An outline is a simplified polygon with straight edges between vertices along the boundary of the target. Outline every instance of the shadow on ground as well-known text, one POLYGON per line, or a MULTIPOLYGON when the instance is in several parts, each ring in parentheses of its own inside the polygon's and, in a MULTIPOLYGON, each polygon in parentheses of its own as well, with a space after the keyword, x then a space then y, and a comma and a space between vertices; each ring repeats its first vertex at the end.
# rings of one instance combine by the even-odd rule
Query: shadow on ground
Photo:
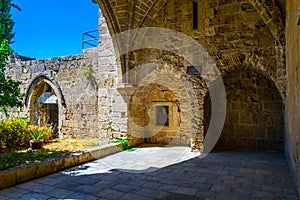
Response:
MULTIPOLYGON (((99 199, 192 199, 228 199, 232 200, 237 199, 298 199, 297 193, 289 171, 283 154, 279 153, 257 152, 237 152, 211 153, 201 159, 197 157, 186 160, 179 163, 160 168, 154 166, 152 170, 129 169, 132 171, 124 171, 123 166, 129 164, 131 159, 125 159, 133 152, 122 152, 71 169, 13 187, 5 190, 0 191, 0 199, 99 199), (111 161, 111 165, 107 167, 107 161, 111 161)), ((132 166, 138 163, 132 162, 132 166)), ((161 153, 163 156, 164 150, 161 153)))

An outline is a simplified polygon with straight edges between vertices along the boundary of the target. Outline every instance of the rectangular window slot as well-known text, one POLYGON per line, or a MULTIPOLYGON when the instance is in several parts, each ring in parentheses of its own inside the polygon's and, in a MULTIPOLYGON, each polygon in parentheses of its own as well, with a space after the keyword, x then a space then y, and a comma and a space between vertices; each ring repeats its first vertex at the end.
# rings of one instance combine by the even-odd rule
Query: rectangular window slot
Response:
POLYGON ((159 126, 169 126, 169 106, 165 106, 159 105, 160 106, 156 106, 156 125, 159 126))
POLYGON ((186 74, 191 75, 197 75, 202 73, 202 67, 200 66, 187 66, 187 69, 186 74))

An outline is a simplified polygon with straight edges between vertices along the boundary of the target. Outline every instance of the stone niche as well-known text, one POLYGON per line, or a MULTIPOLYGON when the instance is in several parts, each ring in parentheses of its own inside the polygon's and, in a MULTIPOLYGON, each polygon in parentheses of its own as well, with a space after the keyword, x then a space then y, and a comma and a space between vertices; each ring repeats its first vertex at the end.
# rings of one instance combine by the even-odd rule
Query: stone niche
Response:
POLYGON ((163 86, 156 84, 148 84, 150 85, 140 87, 135 91, 130 100, 129 105, 129 113, 130 117, 129 119, 130 133, 131 137, 143 139, 143 142, 147 143, 158 144, 162 144, 166 145, 171 143, 177 136, 179 130, 180 122, 180 110, 177 99, 174 93, 167 88, 163 86))
POLYGON ((150 108, 150 124, 155 127, 151 128, 153 129, 148 130, 146 134, 144 135, 150 135, 150 137, 145 138, 145 142, 148 143, 169 144, 174 137, 176 137, 180 123, 179 107, 178 106, 175 102, 169 102, 165 101, 159 102, 160 101, 156 102, 152 102, 152 106, 150 108))

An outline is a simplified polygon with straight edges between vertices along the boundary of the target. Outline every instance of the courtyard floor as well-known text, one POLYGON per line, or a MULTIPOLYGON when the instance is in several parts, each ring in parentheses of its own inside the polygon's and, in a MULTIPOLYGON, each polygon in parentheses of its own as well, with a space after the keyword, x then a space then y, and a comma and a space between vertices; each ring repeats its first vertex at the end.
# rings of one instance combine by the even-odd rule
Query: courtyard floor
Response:
POLYGON ((299 199, 283 154, 278 153, 258 152, 235 152, 211 153, 205 156, 198 153, 193 153, 186 147, 165 147, 143 146, 132 152, 125 151, 91 162, 87 163, 71 169, 28 182, 0 191, 0 199, 20 199, 24 200, 29 199, 92 199, 128 199, 132 200, 155 199, 168 199, 173 200, 180 199, 220 199, 224 200, 247 199, 289 199, 294 200, 299 199))

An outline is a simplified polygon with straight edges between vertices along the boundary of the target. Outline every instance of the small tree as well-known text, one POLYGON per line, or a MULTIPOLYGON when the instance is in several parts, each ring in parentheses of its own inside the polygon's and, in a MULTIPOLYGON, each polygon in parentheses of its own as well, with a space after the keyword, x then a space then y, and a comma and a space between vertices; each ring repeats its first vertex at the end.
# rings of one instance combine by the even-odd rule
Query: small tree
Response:
POLYGON ((9 65, 7 61, 10 55, 12 55, 13 51, 9 46, 10 43, 12 43, 12 39, 14 36, 13 29, 14 23, 11 17, 11 8, 14 7, 20 11, 21 9, 16 5, 12 3, 12 0, 0 0, 0 108, 4 111, 7 117, 6 107, 22 107, 22 96, 20 92, 19 85, 20 87, 20 82, 14 81, 10 77, 5 75, 6 66, 9 65))

